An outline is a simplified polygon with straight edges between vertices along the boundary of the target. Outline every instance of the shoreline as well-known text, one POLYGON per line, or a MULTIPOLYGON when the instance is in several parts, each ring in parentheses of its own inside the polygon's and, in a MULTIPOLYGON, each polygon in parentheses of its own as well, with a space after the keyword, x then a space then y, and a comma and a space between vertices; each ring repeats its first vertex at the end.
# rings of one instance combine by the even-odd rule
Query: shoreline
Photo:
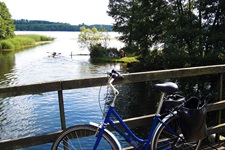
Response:
POLYGON ((52 42, 53 41, 38 41, 40 42, 36 42, 33 44, 29 45, 25 45, 17 48, 11 49, 0 49, 1 52, 9 52, 13 51, 20 50, 27 48, 34 47, 36 46, 48 44, 52 42))

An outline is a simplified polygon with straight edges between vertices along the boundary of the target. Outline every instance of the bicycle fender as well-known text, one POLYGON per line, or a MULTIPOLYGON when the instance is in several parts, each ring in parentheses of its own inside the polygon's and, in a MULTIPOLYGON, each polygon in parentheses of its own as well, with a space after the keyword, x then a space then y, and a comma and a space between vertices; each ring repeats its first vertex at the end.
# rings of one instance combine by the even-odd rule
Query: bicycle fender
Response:
MULTIPOLYGON (((151 141, 151 149, 153 149, 152 145, 153 146, 152 142, 153 144, 156 134, 161 127, 162 125, 163 127, 163 123, 159 123, 156 127, 153 133, 151 141)), ((172 117, 177 114, 176 110, 175 112, 172 112, 175 114, 171 114, 171 113, 166 116, 162 119, 162 122, 165 122, 172 117)))
MULTIPOLYGON (((109 130, 105 129, 104 130, 105 132, 111 136, 118 146, 119 148, 119 150, 122 150, 121 144, 120 143, 117 138, 116 138, 114 134, 112 134, 109 130)), ((89 124, 98 128, 101 128, 101 126, 99 126, 99 124, 92 122, 89 123, 89 124)))
MULTIPOLYGON (((176 110, 175 112, 172 112, 175 114, 171 114, 171 113, 166 116, 162 119, 162 122, 165 122, 169 119, 175 115, 177 115, 177 114, 176 110)), ((154 134, 158 131, 161 126, 163 126, 163 123, 159 123, 156 127, 154 133, 154 134)))

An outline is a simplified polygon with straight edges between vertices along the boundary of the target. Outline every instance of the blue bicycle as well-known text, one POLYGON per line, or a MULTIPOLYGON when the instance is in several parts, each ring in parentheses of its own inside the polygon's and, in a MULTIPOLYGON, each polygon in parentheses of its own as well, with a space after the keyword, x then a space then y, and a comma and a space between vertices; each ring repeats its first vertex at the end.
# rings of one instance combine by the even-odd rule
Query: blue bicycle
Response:
POLYGON ((110 106, 107 112, 103 123, 97 124, 92 122, 88 124, 76 125, 68 128, 59 135, 52 146, 52 150, 60 150, 64 149, 73 150, 111 150, 109 149, 117 150, 121 150, 122 148, 119 141, 117 139, 114 134, 107 130, 107 126, 110 126, 122 136, 134 149, 141 150, 168 150, 172 149, 187 150, 195 150, 199 149, 202 140, 187 142, 182 134, 176 109, 178 109, 178 107, 170 110, 164 118, 160 114, 163 104, 163 103, 169 94, 174 93, 178 90, 178 86, 174 83, 168 82, 161 84, 156 84, 155 87, 162 92, 158 107, 154 117, 152 125, 147 139, 143 139, 139 138, 133 133, 114 109, 116 100, 119 92, 112 84, 115 78, 124 77, 118 72, 113 69, 109 75, 108 80, 108 84, 114 93, 114 97, 110 106), (116 126, 113 120, 115 119, 118 120, 121 126, 116 126))

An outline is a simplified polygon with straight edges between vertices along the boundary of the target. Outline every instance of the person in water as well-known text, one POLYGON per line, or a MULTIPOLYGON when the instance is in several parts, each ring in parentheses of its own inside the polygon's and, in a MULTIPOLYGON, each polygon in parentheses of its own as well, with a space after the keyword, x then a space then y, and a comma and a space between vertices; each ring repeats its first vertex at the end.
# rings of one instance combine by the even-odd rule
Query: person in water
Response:
MULTIPOLYGON (((58 57, 61 53, 52 52, 51 55, 51 56, 55 58, 56 57, 58 57)), ((49 57, 50 57, 50 56, 49 55, 49 57)))
POLYGON ((58 54, 55 52, 54 52, 52 53, 52 57, 54 57, 58 54))

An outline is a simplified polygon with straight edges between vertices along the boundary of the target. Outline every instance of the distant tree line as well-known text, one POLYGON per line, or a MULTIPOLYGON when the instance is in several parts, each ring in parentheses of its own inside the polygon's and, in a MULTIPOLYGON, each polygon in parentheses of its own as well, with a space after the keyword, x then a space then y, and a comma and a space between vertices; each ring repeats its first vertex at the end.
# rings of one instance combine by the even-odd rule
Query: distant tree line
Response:
POLYGON ((90 25, 81 24, 77 25, 71 25, 67 23, 53 22, 37 20, 30 20, 22 19, 20 20, 14 20, 14 24, 15 24, 16 31, 80 31, 80 28, 84 26, 85 27, 90 29, 94 27, 98 29, 98 30, 102 27, 103 27, 108 31, 112 31, 111 26, 112 25, 102 25, 98 24, 90 25))

